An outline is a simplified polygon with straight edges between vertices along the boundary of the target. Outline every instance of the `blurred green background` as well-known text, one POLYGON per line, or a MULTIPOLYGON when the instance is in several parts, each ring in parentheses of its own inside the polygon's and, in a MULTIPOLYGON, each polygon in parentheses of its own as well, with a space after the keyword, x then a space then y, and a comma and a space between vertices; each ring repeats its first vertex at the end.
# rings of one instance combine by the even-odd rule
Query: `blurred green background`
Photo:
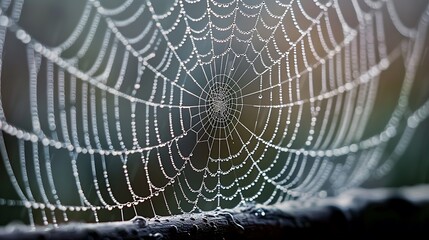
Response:
MULTIPOLYGON (((65 1, 49 0, 39 0, 37 1, 24 1, 24 5, 19 23, 22 28, 27 30, 34 38, 48 46, 54 47, 68 36, 78 22, 86 1, 82 0, 65 1)), ((2 103, 8 122, 13 123, 25 129, 31 129, 28 89, 28 78, 25 48, 22 43, 16 41, 14 36, 8 31, 3 56, 3 66, 1 88, 2 103)), ((425 119, 419 126, 406 150, 389 173, 380 177, 372 178, 363 184, 364 187, 395 187, 429 183, 429 119, 425 119)), ((395 63, 390 72, 381 78, 374 112, 365 135, 369 136, 380 131, 389 117, 392 108, 396 106, 398 94, 404 75, 402 63, 395 63)), ((411 113, 429 99, 429 44, 426 43, 417 71, 416 79, 412 91, 407 113, 411 113)), ((74 189, 67 188, 73 179, 67 151, 58 151, 52 150, 52 158, 61 159, 68 160, 55 164, 58 191, 64 198, 64 202, 76 203, 80 201, 74 189)), ((412 26, 416 24, 416 17, 420 15, 429 2, 421 0, 411 4, 405 1, 395 1, 396 5, 402 20, 412 26)), ((17 219, 27 222, 28 211, 23 208, 0 206, 0 226, 17 219)), ((16 199, 17 197, 10 183, 10 179, 6 173, 4 165, 0 163, 0 197, 7 199, 16 199)), ((10 162, 16 166, 20 165, 16 138, 3 134, 8 151, 10 162)), ((83 178, 82 183, 88 183, 92 182, 90 168, 82 168, 80 172, 83 178)), ((75 212, 70 214, 70 220, 75 215, 77 219, 85 219, 94 220, 90 213, 75 212)), ((116 212, 111 215, 100 213, 104 220, 120 220, 120 213, 116 212)), ((135 180, 144 181, 141 169, 132 169, 135 180)), ((391 38, 386 41, 396 43, 401 41, 401 36, 397 33, 392 32, 391 38)), ((116 187, 125 193, 129 192, 121 181, 116 187)), ((122 168, 120 163, 109 165, 111 170, 122 168)), ((165 214, 166 210, 162 209, 163 201, 154 204, 165 214)), ((129 209, 124 212, 126 218, 132 216, 134 212, 129 209)), ((393 146, 387 146, 386 152, 393 151, 393 146)), ((113 6, 118 3, 114 1, 106 1, 113 6)), ((87 157, 82 157, 79 161, 89 161, 87 157)), ((131 136, 125 129, 123 136, 131 136)), ((27 157, 31 158, 31 151, 27 150, 27 157)), ((94 190, 90 188, 91 196, 95 196, 94 190)), ((124 110, 124 116, 130 113, 124 110)), ((151 207, 144 205, 145 210, 151 207)), ((138 157, 132 160, 139 161, 138 157)), ((156 3, 162 6, 164 3, 156 3)), ((1 1, 3 4, 8 1, 1 1)))

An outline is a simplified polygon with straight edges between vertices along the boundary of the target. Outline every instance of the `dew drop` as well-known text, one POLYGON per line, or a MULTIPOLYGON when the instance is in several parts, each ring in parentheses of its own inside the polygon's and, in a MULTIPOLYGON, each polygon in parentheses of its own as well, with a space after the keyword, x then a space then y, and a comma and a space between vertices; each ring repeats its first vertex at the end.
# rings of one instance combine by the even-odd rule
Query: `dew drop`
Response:
POLYGON ((26 208, 30 208, 32 206, 30 202, 26 201, 24 204, 24 205, 26 208))
POLYGON ((139 216, 135 216, 135 217, 131 219, 131 223, 132 222, 138 226, 138 227, 142 228, 146 226, 146 219, 143 217, 139 216))
POLYGON ((192 229, 191 231, 195 234, 196 233, 199 231, 199 227, 195 224, 193 224, 192 229))
POLYGON ((171 225, 170 230, 172 233, 178 233, 179 231, 177 226, 173 225, 171 225))
POLYGON ((264 217, 266 214, 264 210, 265 209, 259 208, 258 208, 254 210, 254 215, 258 217, 264 217))
POLYGON ((9 23, 9 19, 5 16, 1 16, 0 19, 0 25, 3 26, 7 26, 9 23))
POLYGON ((155 233, 155 234, 152 235, 151 233, 149 236, 153 235, 152 236, 152 238, 155 239, 163 239, 164 238, 163 234, 159 233, 155 233))

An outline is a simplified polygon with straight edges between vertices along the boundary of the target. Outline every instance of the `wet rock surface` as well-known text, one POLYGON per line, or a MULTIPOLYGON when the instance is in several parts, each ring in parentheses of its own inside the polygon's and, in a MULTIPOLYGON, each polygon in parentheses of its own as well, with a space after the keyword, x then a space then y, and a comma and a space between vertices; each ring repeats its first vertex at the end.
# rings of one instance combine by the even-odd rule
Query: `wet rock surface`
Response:
POLYGON ((318 199, 302 202, 292 202, 271 206, 253 205, 232 210, 222 210, 204 213, 188 214, 176 216, 147 219, 139 216, 135 217, 129 221, 93 224, 69 224, 50 229, 40 228, 33 230, 26 226, 14 224, 0 229, 0 239, 206 239, 285 239, 291 237, 308 237, 351 236, 355 238, 366 238, 384 234, 406 233, 415 234, 420 232, 424 233, 429 226, 429 185, 397 189, 353 190, 334 198, 318 199))

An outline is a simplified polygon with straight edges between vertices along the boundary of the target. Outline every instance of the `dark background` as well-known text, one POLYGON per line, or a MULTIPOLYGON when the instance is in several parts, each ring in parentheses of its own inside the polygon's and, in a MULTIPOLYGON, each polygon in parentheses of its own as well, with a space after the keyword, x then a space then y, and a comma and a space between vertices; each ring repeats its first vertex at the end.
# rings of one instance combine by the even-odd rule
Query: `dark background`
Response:
MULTIPOLYGON (((34 38, 49 46, 54 46, 65 39, 78 21, 85 1, 72 1, 40 0, 38 1, 25 1, 22 16, 19 22, 34 38)), ((4 51, 3 61, 7 60, 6 69, 2 73, 2 103, 8 116, 8 121, 24 128, 31 129, 31 124, 29 120, 28 93, 28 81, 27 70, 23 71, 23 68, 27 69, 25 62, 26 56, 25 49, 22 44, 12 40, 14 38, 10 33, 7 37, 7 47, 4 51)), ((370 188, 379 187, 394 187, 415 185, 429 182, 429 119, 425 119, 418 127, 407 149, 397 162, 394 167, 387 175, 370 179, 362 185, 370 188)), ((429 47, 427 43, 419 65, 417 77, 412 92, 410 101, 409 112, 412 112, 429 98, 429 72, 427 68, 429 64, 429 47)), ((397 104, 391 100, 391 92, 397 91, 398 86, 387 84, 381 86, 378 95, 375 112, 381 116, 379 120, 369 123, 369 133, 381 129, 378 127, 384 123, 384 112, 397 104)), ((0 206, 0 225, 8 224, 12 219, 21 219, 26 223, 27 213, 26 209, 0 206)), ((417 6, 423 8, 427 5, 427 1, 417 1, 410 4, 404 1, 396 1, 397 8, 403 11, 403 20, 412 24, 414 17, 412 9, 421 10, 417 6)), ((0 169, 0 197, 8 199, 17 199, 9 183, 9 179, 2 163, 0 169)), ((65 187, 70 179, 70 165, 57 165, 58 169, 59 188, 65 187), (62 180, 61 174, 65 176, 62 180)), ((17 144, 12 137, 3 134, 7 145, 10 149, 16 149, 17 144)), ((10 161, 17 163, 17 150, 10 150, 9 155, 10 161)), ((397 80, 404 75, 399 68, 385 78, 399 76, 397 80)), ((70 191, 62 189, 64 196, 70 197, 70 202, 76 195, 70 191)), ((59 151, 54 154, 58 158, 68 158, 67 153, 59 151)), ((397 33, 390 41, 399 41, 397 33)), ((111 216, 111 220, 118 220, 118 214, 111 216)), ((88 218, 92 220, 90 215, 82 218, 88 218)), ((122 167, 118 165, 111 168, 122 167)), ((385 79, 380 82, 386 83, 385 79)), ((387 147, 387 151, 392 150, 387 147)))

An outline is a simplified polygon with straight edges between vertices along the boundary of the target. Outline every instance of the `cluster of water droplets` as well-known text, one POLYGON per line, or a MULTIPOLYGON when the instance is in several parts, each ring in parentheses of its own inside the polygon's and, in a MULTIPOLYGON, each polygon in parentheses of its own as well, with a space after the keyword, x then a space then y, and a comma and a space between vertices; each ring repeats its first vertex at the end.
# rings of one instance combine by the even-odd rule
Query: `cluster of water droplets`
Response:
MULTIPOLYGON (((411 106, 412 88, 418 88, 417 73, 426 44, 429 16, 428 3, 413 7, 413 20, 405 22, 400 1, 269 1, 222 1, 188 0, 154 1, 146 0, 106 1, 92 0, 61 4, 45 1, 3 0, 0 4, 0 52, 1 56, 0 149, 3 166, 0 173, 9 181, 0 183, 0 206, 10 209, 15 207, 27 209, 30 224, 56 225, 70 220, 105 221, 143 216, 148 217, 214 210, 256 203, 268 204, 312 197, 324 197, 358 185, 374 175, 380 176, 388 172, 410 141, 414 131, 429 114, 429 104, 427 100, 411 106), (66 16, 57 21, 39 19, 37 11, 53 11, 52 8, 66 16), (382 96, 392 101, 389 106, 378 99, 382 96), (388 81, 391 75, 398 76, 396 81, 388 81), (385 92, 386 87, 396 90, 385 92)), ((254 213, 258 216, 265 216, 261 208, 254 213)))

